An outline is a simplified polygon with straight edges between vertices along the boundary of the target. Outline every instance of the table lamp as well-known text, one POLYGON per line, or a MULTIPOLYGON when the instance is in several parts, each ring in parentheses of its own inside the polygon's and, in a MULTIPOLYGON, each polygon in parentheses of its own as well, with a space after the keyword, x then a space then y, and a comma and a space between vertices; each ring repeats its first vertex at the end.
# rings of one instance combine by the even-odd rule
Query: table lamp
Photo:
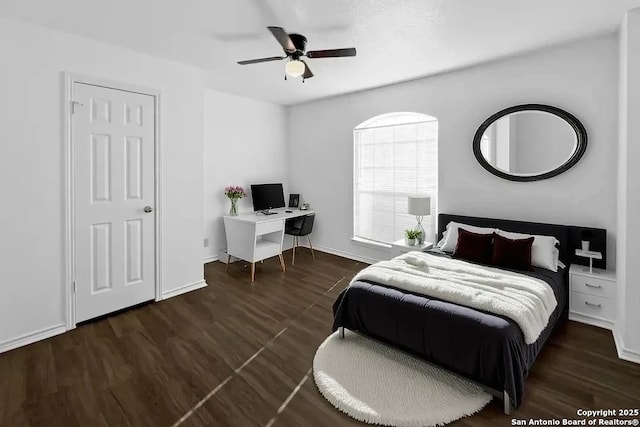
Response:
POLYGON ((430 197, 426 196, 408 196, 408 214, 416 216, 417 224, 415 228, 416 231, 420 231, 421 233, 418 239, 418 244, 422 244, 425 239, 425 231, 421 223, 425 215, 430 215, 431 211, 430 201, 430 197))

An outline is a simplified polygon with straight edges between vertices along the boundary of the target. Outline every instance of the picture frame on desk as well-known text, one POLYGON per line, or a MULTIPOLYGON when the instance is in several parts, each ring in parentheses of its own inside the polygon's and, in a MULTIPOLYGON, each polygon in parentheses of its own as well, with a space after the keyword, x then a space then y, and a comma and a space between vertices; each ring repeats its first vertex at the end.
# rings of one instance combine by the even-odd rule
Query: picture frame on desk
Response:
POLYGON ((291 208, 297 208, 299 207, 300 195, 301 194, 290 194, 288 207, 291 208))

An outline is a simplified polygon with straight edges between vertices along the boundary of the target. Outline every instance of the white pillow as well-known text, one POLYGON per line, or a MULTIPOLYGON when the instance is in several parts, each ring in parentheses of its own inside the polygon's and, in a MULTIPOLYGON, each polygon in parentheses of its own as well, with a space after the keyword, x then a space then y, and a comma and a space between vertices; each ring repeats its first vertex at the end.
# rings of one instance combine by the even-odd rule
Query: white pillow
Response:
POLYGON ((531 262, 533 266, 544 268, 552 271, 557 272, 559 259, 559 251, 555 245, 560 243, 554 236, 532 235, 509 232, 497 229, 497 234, 503 237, 514 240, 517 239, 526 239, 534 236, 534 240, 532 246, 532 258, 531 262))
POLYGON ((462 228, 468 231, 479 234, 491 234, 497 229, 493 228, 488 228, 478 227, 452 221, 447 225, 446 230, 443 234, 443 239, 438 243, 438 247, 445 252, 453 252, 457 244, 458 238, 458 229, 462 228))

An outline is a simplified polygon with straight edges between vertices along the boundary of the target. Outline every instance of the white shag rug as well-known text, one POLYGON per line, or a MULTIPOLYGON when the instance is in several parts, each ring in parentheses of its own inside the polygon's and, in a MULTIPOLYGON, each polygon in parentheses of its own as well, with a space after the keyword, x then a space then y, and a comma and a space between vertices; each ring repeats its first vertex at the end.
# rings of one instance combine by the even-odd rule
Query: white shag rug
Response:
POLYGON ((345 329, 345 339, 340 339, 337 332, 329 336, 318 349, 313 362, 313 371, 315 382, 321 393, 333 406, 355 419, 372 424, 403 427, 420 427, 442 425, 480 411, 492 398, 481 387, 393 348, 345 329))

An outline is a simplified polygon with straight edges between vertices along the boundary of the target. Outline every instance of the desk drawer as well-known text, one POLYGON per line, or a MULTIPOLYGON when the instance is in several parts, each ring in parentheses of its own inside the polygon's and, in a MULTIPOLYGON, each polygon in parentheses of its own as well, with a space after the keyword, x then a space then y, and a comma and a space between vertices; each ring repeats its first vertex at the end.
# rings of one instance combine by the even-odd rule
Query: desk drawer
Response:
POLYGON ((273 232, 280 231, 284 229, 284 221, 278 220, 273 220, 275 221, 261 222, 256 224, 256 236, 259 236, 273 232))
POLYGON ((595 277, 589 277, 577 275, 572 275, 572 287, 571 291, 607 298, 615 298, 616 294, 616 290, 613 282, 595 277))
POLYGON ((570 311, 576 313, 591 317, 599 318, 604 320, 613 321, 615 314, 615 299, 612 299, 589 295, 577 292, 571 292, 570 301, 570 311))

